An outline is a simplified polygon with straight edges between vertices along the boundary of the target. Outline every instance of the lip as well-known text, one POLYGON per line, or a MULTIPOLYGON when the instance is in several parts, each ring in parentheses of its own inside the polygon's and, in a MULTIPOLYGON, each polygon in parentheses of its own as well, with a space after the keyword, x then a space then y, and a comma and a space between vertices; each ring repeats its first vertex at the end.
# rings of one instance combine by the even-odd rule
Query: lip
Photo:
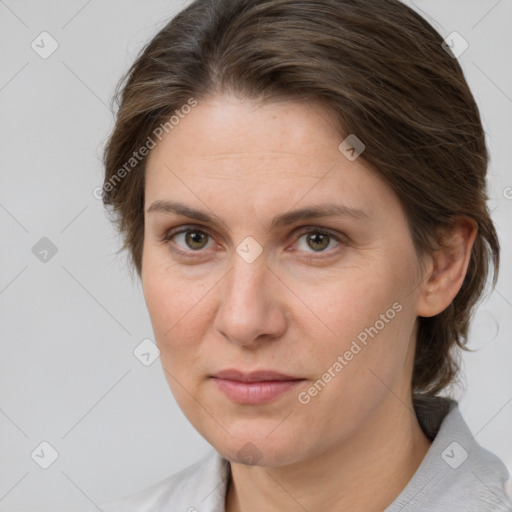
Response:
POLYGON ((217 373, 213 378, 219 389, 229 398, 234 402, 241 405, 255 405, 268 403, 287 391, 291 390, 305 380, 300 378, 287 375, 277 372, 269 370, 262 370, 245 373, 238 370, 228 369, 217 373))
POLYGON ((302 380, 301 377, 287 375, 282 373, 270 370, 261 370, 248 372, 244 372, 234 369, 227 369, 221 371, 214 375, 215 378, 225 379, 234 381, 245 382, 255 382, 293 380, 302 380))

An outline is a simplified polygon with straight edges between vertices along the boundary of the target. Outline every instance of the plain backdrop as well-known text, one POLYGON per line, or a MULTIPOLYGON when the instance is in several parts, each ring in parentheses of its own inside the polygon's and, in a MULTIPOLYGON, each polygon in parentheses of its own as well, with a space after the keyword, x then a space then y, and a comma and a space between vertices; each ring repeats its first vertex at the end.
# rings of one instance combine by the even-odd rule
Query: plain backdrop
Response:
MULTIPOLYGON (((172 0, 45 0, 0 0, 0 255, 0 309, 1 331, 0 383, 0 509, 4 511, 86 511, 98 503, 135 492, 196 461, 210 447, 189 424, 172 397, 158 359, 146 367, 132 353, 141 342, 153 336, 140 285, 130 277, 124 256, 116 255, 120 242, 93 190, 102 184, 101 150, 114 121, 109 104, 116 83, 143 46, 186 3, 172 0), (40 55, 57 44, 57 49, 45 59, 40 55), (48 469, 40 467, 58 456, 48 469)), ((461 409, 478 442, 495 453, 512 469, 512 305, 511 242, 512 194, 511 151, 512 129, 512 69, 510 65, 512 6, 511 0, 430 0, 413 4, 446 37, 456 30, 470 46, 459 58, 481 110, 492 158, 489 174, 490 207, 501 238, 503 267, 496 290, 479 308, 471 334, 470 346, 479 350, 464 356, 465 389, 457 391, 461 409)))

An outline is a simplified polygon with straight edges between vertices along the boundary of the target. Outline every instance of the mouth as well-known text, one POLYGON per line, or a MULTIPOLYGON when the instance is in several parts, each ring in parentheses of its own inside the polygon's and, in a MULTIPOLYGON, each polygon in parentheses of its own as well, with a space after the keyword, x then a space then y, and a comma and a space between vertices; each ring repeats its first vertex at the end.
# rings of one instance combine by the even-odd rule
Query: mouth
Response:
POLYGON ((282 373, 269 370, 260 370, 247 373, 232 369, 220 371, 212 377, 218 389, 224 393, 230 400, 239 405, 256 405, 268 403, 284 393, 290 391, 306 379, 287 375, 282 373))

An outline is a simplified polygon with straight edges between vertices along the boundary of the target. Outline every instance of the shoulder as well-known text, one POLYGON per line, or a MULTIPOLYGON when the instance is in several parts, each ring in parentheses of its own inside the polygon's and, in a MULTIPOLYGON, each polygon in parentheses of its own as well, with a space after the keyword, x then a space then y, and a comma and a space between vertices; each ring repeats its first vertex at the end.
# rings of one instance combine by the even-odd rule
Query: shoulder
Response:
MULTIPOLYGON (((385 512, 474 512, 512 512, 512 502, 505 489, 505 484, 509 477, 508 470, 499 458, 478 444, 462 416, 457 403, 451 400, 448 408, 441 420, 431 446, 420 466, 407 486, 385 512)), ((435 418, 422 418, 422 423, 436 424, 435 418)))
POLYGON ((225 494, 229 473, 229 462, 212 449, 202 458, 195 463, 159 482, 141 491, 118 500, 100 504, 99 508, 104 512, 158 512, 166 510, 181 510, 185 512, 197 510, 207 510, 223 512, 225 494))

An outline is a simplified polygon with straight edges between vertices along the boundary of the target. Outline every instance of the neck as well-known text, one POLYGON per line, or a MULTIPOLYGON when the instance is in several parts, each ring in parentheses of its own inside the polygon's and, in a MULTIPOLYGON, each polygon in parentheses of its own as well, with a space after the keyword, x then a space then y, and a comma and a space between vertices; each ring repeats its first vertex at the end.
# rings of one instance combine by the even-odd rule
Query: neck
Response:
POLYGON ((390 394, 387 400, 357 434, 349 439, 312 458, 287 466, 269 468, 231 463, 231 479, 226 496, 226 512, 258 512, 262 510, 270 512, 295 509, 316 510, 380 512, 392 503, 412 477, 421 463, 431 444, 419 426, 411 403, 405 404, 390 394))

